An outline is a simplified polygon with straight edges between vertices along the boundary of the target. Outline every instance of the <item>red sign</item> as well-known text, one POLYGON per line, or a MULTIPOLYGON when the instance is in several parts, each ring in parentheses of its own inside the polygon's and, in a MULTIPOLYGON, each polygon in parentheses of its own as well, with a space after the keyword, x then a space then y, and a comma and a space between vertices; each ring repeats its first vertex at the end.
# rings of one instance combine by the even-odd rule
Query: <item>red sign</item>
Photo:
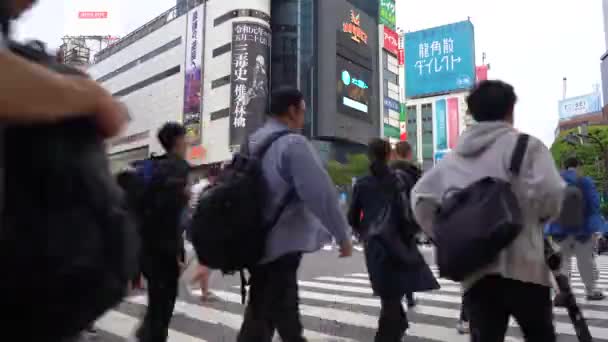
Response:
POLYGON ((459 107, 458 98, 448 98, 447 101, 448 130, 448 147, 451 149, 455 148, 459 134, 459 107))
POLYGON ((405 59, 404 49, 399 49, 398 57, 398 61, 399 65, 404 65, 405 59))
POLYGON ((384 41, 383 48, 387 51, 396 56, 399 55, 399 43, 398 45, 399 38, 398 34, 385 26, 384 29, 384 41))
POLYGON ((343 32, 351 34, 353 41, 359 43, 363 43, 367 44, 368 40, 368 36, 366 32, 360 27, 360 13, 357 14, 354 10, 351 10, 350 15, 350 22, 343 22, 343 32))
POLYGON ((402 121, 401 123, 400 121, 400 140, 403 141, 407 141, 407 131, 406 122, 402 121))
POLYGON ((480 82, 488 79, 488 67, 487 65, 483 65, 481 66, 477 66, 476 69, 476 82, 478 83, 480 82))
POLYGON ((106 19, 108 16, 108 12, 83 11, 80 11, 78 14, 79 19, 106 19))

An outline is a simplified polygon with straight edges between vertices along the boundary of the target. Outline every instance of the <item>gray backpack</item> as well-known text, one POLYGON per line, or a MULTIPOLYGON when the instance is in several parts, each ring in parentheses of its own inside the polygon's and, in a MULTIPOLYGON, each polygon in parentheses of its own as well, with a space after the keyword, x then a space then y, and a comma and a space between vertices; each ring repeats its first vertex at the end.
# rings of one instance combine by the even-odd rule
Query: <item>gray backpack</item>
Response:
POLYGON ((564 197, 561 210, 560 215, 557 221, 558 224, 565 229, 573 231, 583 230, 585 222, 585 197, 577 179, 576 184, 568 184, 564 192, 564 197))

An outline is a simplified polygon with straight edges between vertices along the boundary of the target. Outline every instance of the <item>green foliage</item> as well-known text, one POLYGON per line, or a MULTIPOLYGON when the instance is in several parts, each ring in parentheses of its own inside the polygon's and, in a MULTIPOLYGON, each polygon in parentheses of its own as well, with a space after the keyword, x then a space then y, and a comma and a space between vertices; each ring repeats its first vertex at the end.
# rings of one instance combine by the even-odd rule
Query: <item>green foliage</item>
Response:
MULTIPOLYGON (((561 169, 563 163, 568 157, 575 156, 583 162, 583 170, 584 174, 591 177, 595 181, 596 185, 600 191, 607 188, 605 186, 607 179, 607 174, 604 165, 604 161, 601 150, 597 143, 591 140, 587 140, 582 144, 571 145, 564 140, 565 136, 572 132, 577 133, 576 129, 562 132, 556 139, 551 148, 552 155, 558 167, 561 169)), ((589 133, 599 138, 604 145, 608 148, 608 126, 596 126, 594 127, 589 127, 589 133)))
POLYGON ((343 187, 350 185, 352 182, 353 177, 360 177, 368 174, 369 166, 369 160, 365 154, 347 155, 347 163, 342 164, 334 160, 329 161, 327 167, 328 172, 335 185, 343 187))

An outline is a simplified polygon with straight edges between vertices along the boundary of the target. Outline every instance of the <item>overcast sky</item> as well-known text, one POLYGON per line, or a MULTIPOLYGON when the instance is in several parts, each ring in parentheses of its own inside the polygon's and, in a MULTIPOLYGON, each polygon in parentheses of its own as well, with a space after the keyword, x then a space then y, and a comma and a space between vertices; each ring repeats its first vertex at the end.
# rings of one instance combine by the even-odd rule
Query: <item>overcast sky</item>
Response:
MULTIPOLYGON (((471 18, 475 26, 477 64, 481 64, 481 53, 485 52, 491 67, 489 77, 503 80, 514 85, 520 99, 516 111, 516 126, 524 131, 534 134, 549 145, 553 140, 553 134, 557 121, 557 101, 562 97, 562 77, 568 77, 568 97, 590 93, 593 89, 593 84, 601 82, 599 57, 606 51, 604 36, 602 8, 601 0, 429 0, 423 1, 397 0, 397 25, 405 30, 413 31, 471 18)), ((51 48, 59 46, 63 34, 64 6, 65 1, 49 0, 39 0, 39 4, 22 19, 15 31, 19 38, 37 38, 48 43, 51 48)), ((122 20, 125 33, 134 29, 175 5, 175 0, 147 0, 143 1, 122 1, 122 20)))

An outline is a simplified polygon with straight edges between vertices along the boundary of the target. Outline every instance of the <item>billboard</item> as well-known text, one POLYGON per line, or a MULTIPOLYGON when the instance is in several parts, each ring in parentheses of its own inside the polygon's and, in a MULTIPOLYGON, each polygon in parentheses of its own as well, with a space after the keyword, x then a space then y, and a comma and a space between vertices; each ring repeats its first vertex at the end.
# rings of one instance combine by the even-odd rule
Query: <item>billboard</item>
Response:
POLYGON ((593 93, 585 95, 566 99, 559 102, 559 120, 562 121, 570 119, 574 117, 582 115, 601 111, 601 102, 599 93, 593 93))
POLYGON ((86 35, 91 36, 122 36, 124 28, 122 24, 121 14, 125 12, 122 7, 123 1, 119 0, 81 0, 77 1, 69 1, 64 4, 64 35, 73 36, 82 36, 86 35))
POLYGON ((371 80, 371 71, 349 60, 337 55, 336 68, 337 74, 336 78, 337 86, 337 106, 339 112, 356 116, 368 118, 370 100, 371 92, 370 88, 371 80))
POLYGON ((396 30, 396 15, 395 0, 380 0, 379 5, 379 24, 384 25, 392 30, 396 30))
POLYGON ((399 37, 397 33, 386 26, 384 26, 383 48, 390 53, 396 56, 398 56, 399 52, 399 47, 398 45, 399 37))
POLYGON ((448 98, 447 101, 447 110, 448 132, 448 147, 451 149, 455 148, 457 144, 458 138, 460 134, 460 126, 459 128, 460 121, 459 98, 448 98))
POLYGON ((182 119, 186 130, 186 138, 189 145, 194 146, 202 144, 202 109, 201 105, 202 91, 202 75, 203 47, 204 9, 202 5, 188 12, 187 23, 187 28, 185 50, 185 57, 184 98, 183 115, 182 119))
POLYGON ((405 41, 406 95, 411 98, 447 93, 458 90, 469 89, 475 84, 475 58, 474 27, 470 21, 461 22, 405 34, 405 41))
POLYGON ((230 146, 240 145, 245 140, 247 136, 262 125, 268 108, 269 82, 269 72, 271 37, 271 32, 269 27, 256 22, 233 22, 232 46, 231 85, 230 108, 230 146))
POLYGON ((484 65, 480 66, 477 66, 476 69, 476 83, 478 83, 482 81, 488 80, 488 73, 489 69, 488 65, 484 65))

